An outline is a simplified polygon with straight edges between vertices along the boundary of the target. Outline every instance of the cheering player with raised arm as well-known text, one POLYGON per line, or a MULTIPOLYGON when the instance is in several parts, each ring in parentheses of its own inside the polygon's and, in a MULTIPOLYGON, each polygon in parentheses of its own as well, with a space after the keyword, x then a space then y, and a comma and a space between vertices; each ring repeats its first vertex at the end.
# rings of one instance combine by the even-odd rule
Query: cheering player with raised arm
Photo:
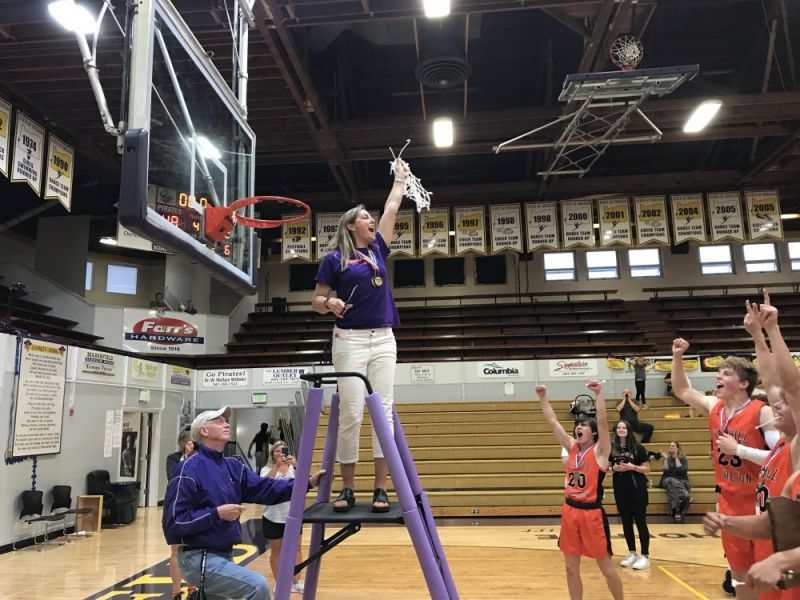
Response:
POLYGON ((568 434, 558 420, 549 402, 544 384, 536 386, 536 391, 543 413, 557 440, 568 453, 566 468, 565 503, 562 512, 559 547, 565 557, 565 566, 570 599, 579 600, 583 599, 583 585, 580 573, 581 556, 595 559, 615 600, 623 600, 622 581, 613 564, 608 522, 602 506, 603 492, 602 482, 608 469, 611 448, 605 404, 601 383, 593 379, 585 386, 594 393, 597 418, 580 415, 576 418, 573 429, 574 437, 568 434))

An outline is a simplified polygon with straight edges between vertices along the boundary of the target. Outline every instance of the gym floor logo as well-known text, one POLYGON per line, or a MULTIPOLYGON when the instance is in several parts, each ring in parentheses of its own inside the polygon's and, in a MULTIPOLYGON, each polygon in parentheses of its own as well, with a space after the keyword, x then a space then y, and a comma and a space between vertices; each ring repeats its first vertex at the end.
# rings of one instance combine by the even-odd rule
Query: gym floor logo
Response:
MULTIPOLYGON (((165 560, 132 575, 103 590, 89 596, 84 600, 100 600, 119 599, 140 600, 144 598, 158 600, 170 600, 173 596, 171 592, 172 586, 169 571, 169 561, 165 560)), ((244 566, 257 558, 266 551, 266 545, 261 532, 261 524, 260 519, 250 519, 242 524, 242 543, 234 546, 233 553, 233 561, 237 564, 244 566)), ((182 597, 186 597, 187 585, 184 581, 182 597)), ((165 546, 164 551, 165 555, 169 552, 169 548, 165 546)))
POLYGON ((521 377, 524 373, 524 367, 522 361, 510 361, 500 362, 494 361, 478 365, 478 376, 482 378, 498 378, 521 377))
POLYGON ((167 317, 149 317, 136 322, 133 326, 131 331, 124 333, 125 340, 147 342, 165 345, 198 344, 204 344, 204 337, 200 336, 197 327, 186 321, 179 319, 167 317))

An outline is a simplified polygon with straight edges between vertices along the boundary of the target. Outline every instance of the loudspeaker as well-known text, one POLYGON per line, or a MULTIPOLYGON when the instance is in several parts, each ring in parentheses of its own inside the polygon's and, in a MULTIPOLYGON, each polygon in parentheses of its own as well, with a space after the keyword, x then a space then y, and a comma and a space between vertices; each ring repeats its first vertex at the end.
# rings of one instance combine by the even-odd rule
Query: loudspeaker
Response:
POLYGON ((689 243, 688 241, 676 245, 672 245, 670 249, 671 250, 671 254, 675 255, 688 254, 689 252, 689 243))

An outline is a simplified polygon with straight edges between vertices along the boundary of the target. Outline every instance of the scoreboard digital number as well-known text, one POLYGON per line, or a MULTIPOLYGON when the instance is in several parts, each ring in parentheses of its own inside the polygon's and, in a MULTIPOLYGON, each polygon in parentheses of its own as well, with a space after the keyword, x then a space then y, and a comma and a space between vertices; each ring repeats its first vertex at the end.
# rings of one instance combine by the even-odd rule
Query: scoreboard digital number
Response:
POLYGON ((216 243, 206 239, 204 235, 203 216, 193 205, 199 205, 203 211, 208 206, 208 200, 204 197, 196 199, 191 195, 183 192, 171 194, 167 194, 160 188, 155 208, 156 212, 172 225, 181 230, 200 242, 219 255, 229 259, 232 254, 231 243, 229 239, 216 243))

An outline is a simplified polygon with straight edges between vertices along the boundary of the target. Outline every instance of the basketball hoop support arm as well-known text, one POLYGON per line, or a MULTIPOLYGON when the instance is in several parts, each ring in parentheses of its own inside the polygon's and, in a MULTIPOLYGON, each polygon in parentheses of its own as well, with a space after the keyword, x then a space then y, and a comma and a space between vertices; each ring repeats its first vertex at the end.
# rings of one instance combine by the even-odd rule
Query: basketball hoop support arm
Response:
POLYGON ((108 106, 102 86, 99 80, 98 69, 96 63, 93 59, 86 39, 85 34, 76 31, 75 35, 82 57, 84 68, 87 74, 98 107, 105 131, 110 134, 118 138, 122 133, 120 129, 115 125, 108 106))

